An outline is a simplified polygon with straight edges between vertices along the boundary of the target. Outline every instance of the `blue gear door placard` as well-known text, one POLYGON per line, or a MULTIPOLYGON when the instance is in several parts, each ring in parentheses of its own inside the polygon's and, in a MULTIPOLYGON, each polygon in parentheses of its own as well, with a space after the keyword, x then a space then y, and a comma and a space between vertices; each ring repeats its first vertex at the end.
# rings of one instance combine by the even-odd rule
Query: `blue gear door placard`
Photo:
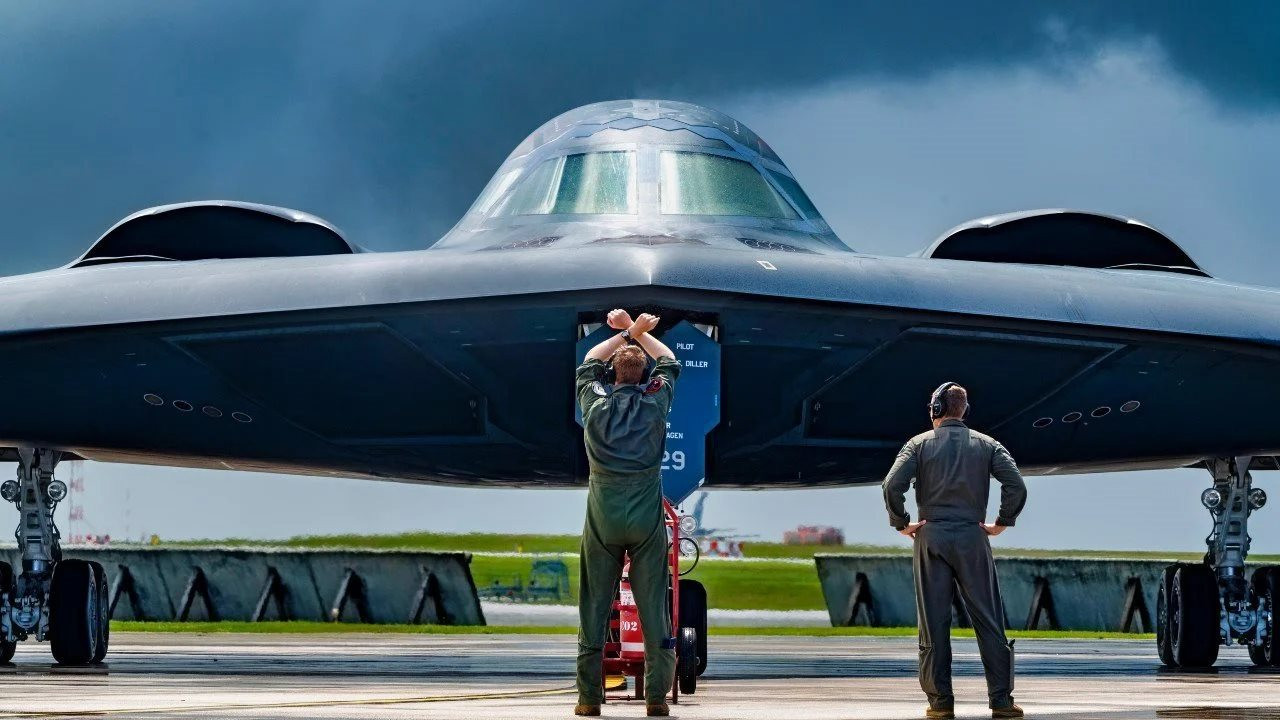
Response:
MULTIPOLYGON (((669 416, 662 470, 663 493, 668 500, 677 505, 699 488, 706 480, 706 437, 720 422, 720 345, 688 322, 682 321, 661 335, 661 339, 674 353, 682 368, 676 383, 673 406, 669 416)), ((577 344, 579 358, 591 347, 617 332, 603 325, 577 344)))

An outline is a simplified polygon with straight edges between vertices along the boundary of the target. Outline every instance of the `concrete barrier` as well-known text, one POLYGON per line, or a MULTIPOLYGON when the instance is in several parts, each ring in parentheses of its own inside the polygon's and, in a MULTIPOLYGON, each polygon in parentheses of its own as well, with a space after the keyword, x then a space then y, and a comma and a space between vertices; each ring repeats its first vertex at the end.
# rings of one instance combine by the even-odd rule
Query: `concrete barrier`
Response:
MULTIPOLYGON (((1005 604, 1006 625, 1011 628, 1050 628, 1054 629, 1151 632, 1161 574, 1169 560, 997 558, 997 571, 1005 604)), ((910 556, 817 554, 814 559, 832 625, 912 626, 916 624, 913 571, 910 556)), ((958 624, 968 625, 962 603, 958 603, 955 616, 958 624)))
MULTIPOLYGON (((112 614, 115 619, 173 620, 318 620, 380 623, 486 624, 469 567, 470 554, 457 552, 432 552, 278 549, 200 548, 74 548, 65 550, 64 557, 97 561, 105 567, 111 593, 112 614)), ((17 551, 8 550, 9 562, 18 568, 17 551)))

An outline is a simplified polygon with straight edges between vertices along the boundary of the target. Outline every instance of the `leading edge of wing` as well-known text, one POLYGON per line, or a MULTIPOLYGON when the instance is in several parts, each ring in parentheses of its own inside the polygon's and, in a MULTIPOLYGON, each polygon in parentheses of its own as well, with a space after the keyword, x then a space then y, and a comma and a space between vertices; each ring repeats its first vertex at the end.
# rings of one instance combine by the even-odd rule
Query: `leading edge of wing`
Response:
POLYGON ((651 286, 906 310, 1204 336, 1266 344, 1280 344, 1280 291, 1182 275, 859 255, 813 255, 749 250, 730 251, 678 246, 548 248, 499 252, 416 251, 336 256, 110 265, 0 278, 0 334, 215 317, 651 286))

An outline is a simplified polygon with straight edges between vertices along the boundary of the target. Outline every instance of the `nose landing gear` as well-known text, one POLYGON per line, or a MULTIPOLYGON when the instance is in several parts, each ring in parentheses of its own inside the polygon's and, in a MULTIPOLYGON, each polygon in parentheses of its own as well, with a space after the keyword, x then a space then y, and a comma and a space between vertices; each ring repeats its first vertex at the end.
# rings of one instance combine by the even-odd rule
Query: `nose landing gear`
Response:
POLYGON ((1280 643, 1273 619, 1276 599, 1280 597, 1280 567, 1260 567, 1247 580, 1245 567, 1250 541, 1247 529, 1250 514, 1266 504, 1266 492, 1253 486, 1249 468, 1252 457, 1210 459, 1207 464, 1213 476, 1213 486, 1202 493, 1201 500, 1213 519, 1213 530, 1206 539, 1208 550, 1202 563, 1178 563, 1164 569, 1157 602, 1157 647, 1161 663, 1168 667, 1205 668, 1215 663, 1221 645, 1245 645, 1255 666, 1280 666, 1280 643))
POLYGON ((55 661, 63 665, 86 665, 101 662, 106 654, 109 641, 109 614, 107 580, 101 564, 80 560, 62 560, 60 534, 52 519, 57 503, 66 496, 66 485, 54 477, 54 469, 61 458, 59 451, 23 447, 19 452, 17 479, 0 484, 0 497, 14 503, 21 515, 16 535, 22 571, 16 578, 9 564, 0 563, 0 662, 7 662, 12 656, 17 642, 33 637, 38 641, 49 640, 55 661))

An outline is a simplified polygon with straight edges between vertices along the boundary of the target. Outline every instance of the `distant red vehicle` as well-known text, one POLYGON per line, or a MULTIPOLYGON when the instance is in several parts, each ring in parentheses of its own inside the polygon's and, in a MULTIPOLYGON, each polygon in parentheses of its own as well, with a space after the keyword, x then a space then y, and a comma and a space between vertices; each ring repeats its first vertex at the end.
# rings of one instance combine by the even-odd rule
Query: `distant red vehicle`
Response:
POLYGON ((784 544, 795 545, 830 545, 835 546, 844 545, 845 541, 842 529, 830 526, 799 526, 794 530, 785 532, 783 539, 784 544))

